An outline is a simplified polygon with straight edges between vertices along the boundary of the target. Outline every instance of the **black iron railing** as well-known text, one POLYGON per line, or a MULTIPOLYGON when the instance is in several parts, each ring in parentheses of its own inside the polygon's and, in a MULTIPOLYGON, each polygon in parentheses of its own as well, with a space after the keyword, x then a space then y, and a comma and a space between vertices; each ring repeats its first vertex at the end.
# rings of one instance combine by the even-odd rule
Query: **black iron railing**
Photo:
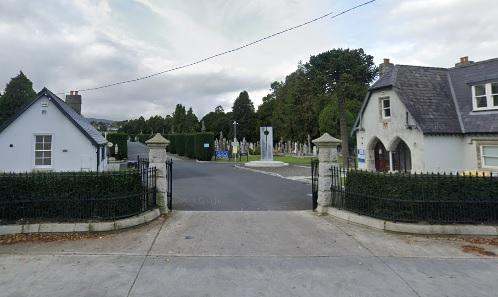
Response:
POLYGON ((401 174, 375 173, 352 169, 348 170, 337 167, 332 167, 332 206, 375 218, 404 222, 422 222, 436 224, 468 223, 473 224, 493 224, 498 223, 498 177, 492 175, 432 174, 401 174))
POLYGON ((167 192, 167 206, 169 210, 172 210, 172 201, 173 187, 172 189, 173 183, 173 161, 174 160, 170 159, 166 161, 166 172, 167 192))
POLYGON ((318 159, 315 159, 311 160, 311 170, 312 190, 312 210, 314 210, 317 208, 318 194, 318 179, 319 175, 318 171, 319 167, 319 161, 318 159))
POLYGON ((132 216, 156 207, 156 168, 142 168, 138 170, 130 170, 114 172, 56 172, 11 174, 0 174, 0 224, 4 224, 19 221, 59 221, 63 222, 97 220, 112 220, 132 216))

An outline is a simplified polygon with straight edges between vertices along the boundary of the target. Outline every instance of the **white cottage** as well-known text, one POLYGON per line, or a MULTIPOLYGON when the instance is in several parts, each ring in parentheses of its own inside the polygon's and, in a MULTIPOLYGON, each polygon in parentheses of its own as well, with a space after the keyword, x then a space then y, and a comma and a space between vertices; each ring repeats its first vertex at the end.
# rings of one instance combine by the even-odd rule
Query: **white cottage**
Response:
POLYGON ((370 88, 353 129, 356 134, 359 168, 375 171, 432 171, 436 172, 481 171, 498 171, 498 59, 475 62, 468 61, 468 57, 463 57, 453 68, 442 68, 405 65, 392 65, 387 58, 380 67, 381 76, 370 88))
POLYGON ((33 100, 26 105, 15 115, 0 126, 0 172, 27 172, 35 170, 66 171, 104 171, 107 165, 106 152, 106 140, 81 114, 81 96, 76 91, 66 96, 66 103, 46 88, 43 88, 33 100))

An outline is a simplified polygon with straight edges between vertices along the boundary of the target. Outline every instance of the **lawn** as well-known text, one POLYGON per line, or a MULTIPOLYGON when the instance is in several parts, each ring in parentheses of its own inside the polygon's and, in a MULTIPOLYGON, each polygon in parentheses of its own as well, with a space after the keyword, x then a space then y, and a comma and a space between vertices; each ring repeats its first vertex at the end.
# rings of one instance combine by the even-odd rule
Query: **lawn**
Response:
MULTIPOLYGON (((290 156, 274 156, 274 161, 280 161, 294 165, 301 165, 310 166, 310 164, 311 160, 316 158, 317 157, 308 156, 304 157, 290 156)), ((251 155, 248 157, 248 161, 256 161, 260 160, 260 155, 251 155)), ((233 162, 233 159, 228 160, 224 159, 219 159, 215 161, 218 162, 233 162)), ((243 163, 247 162, 247 157, 243 156, 241 160, 242 161, 238 161, 239 163, 243 163)))

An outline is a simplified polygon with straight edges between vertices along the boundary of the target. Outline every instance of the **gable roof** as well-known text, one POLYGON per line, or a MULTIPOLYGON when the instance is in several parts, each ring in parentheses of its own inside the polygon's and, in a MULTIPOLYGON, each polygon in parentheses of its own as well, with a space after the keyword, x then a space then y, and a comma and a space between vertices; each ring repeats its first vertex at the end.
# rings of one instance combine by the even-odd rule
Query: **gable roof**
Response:
POLYGON ((498 111, 482 112, 473 112, 471 88, 472 84, 494 80, 498 80, 498 59, 494 59, 451 68, 444 68, 402 65, 396 65, 380 78, 371 86, 354 126, 356 130, 371 95, 375 91, 386 88, 392 88, 413 117, 424 134, 451 134, 474 133, 498 133, 498 111))
POLYGON ((22 114, 40 99, 44 97, 48 97, 51 101, 89 140, 96 146, 105 144, 107 141, 101 134, 101 133, 92 126, 89 121, 75 111, 69 106, 61 99, 45 87, 36 95, 36 97, 21 108, 19 110, 16 114, 6 121, 0 126, 0 133, 4 130, 22 114))

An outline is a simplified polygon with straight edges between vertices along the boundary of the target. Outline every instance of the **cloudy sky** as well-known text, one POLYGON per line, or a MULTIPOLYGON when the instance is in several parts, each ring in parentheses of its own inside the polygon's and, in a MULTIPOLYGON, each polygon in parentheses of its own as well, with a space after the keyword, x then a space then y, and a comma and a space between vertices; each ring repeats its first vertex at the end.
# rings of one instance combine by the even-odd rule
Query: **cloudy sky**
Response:
MULTIPOLYGON (((45 86, 56 92, 87 88, 146 75, 190 62, 242 44, 332 11, 338 12, 365 1, 299 0, 111 0, 103 1, 80 0, 76 1, 58 0, 0 0, 0 88, 21 70, 32 80, 36 91, 45 86)), ((170 114, 177 103, 192 106, 199 118, 220 104, 228 111, 240 90, 247 90, 257 106, 273 81, 282 79, 296 68, 298 61, 307 61, 309 56, 334 48, 364 48, 378 63, 388 56, 394 63, 450 67, 463 55, 475 61, 498 57, 498 0, 378 0, 372 4, 332 20, 328 18, 244 50, 212 60, 203 64, 135 83, 83 93, 83 113, 87 116, 120 120, 132 117, 170 114)))

